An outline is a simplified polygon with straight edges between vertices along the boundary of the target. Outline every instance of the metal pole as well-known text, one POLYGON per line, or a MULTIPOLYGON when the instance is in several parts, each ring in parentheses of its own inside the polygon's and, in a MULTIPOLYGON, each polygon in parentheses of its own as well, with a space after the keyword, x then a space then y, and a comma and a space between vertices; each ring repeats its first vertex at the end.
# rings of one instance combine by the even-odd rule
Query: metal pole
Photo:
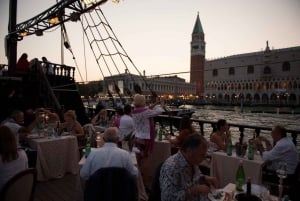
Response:
MULTIPOLYGON (((17 38, 18 38, 17 34, 13 34, 11 35, 7 35, 6 38, 6 55, 8 59, 8 69, 9 75, 15 74, 14 73, 16 68, 17 54, 17 38)), ((9 18, 8 29, 8 33, 11 33, 16 31, 16 27, 17 11, 17 0, 10 0, 9 11, 9 18)))

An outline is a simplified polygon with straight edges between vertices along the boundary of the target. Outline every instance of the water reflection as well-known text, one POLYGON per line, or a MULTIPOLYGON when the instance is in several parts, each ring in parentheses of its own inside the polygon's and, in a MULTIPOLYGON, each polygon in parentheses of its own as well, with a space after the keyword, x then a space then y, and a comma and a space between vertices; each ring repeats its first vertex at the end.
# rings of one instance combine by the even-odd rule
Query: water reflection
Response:
MULTIPOLYGON (((240 107, 201 106, 199 107, 194 107, 197 111, 193 114, 193 118, 207 120, 216 121, 219 119, 226 119, 230 123, 240 124, 244 124, 256 126, 272 127, 275 125, 279 124, 283 126, 288 129, 300 130, 300 110, 299 112, 295 109, 293 110, 289 108, 280 108, 280 111, 276 108, 250 107, 244 107, 242 113, 240 107), (291 113, 289 114, 280 114, 282 113, 291 113), (252 112, 255 111, 255 113, 252 112)), ((244 133, 245 135, 245 140, 247 140, 253 136, 253 129, 245 129, 244 133)), ((233 135, 233 141, 237 142, 239 135, 238 129, 230 128, 233 135)), ((211 125, 205 125, 204 130, 205 136, 209 136, 212 131, 211 125)), ((269 134, 270 132, 266 132, 260 134, 269 134)), ((299 145, 300 136, 297 140, 299 145)))

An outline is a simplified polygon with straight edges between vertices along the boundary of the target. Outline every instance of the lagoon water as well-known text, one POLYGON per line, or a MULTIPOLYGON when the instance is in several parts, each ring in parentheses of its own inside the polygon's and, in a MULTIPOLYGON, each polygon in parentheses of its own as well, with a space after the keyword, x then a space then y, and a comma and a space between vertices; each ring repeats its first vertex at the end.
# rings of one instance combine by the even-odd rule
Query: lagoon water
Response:
MULTIPOLYGON (((196 110, 192 118, 199 119, 215 121, 219 119, 226 119, 230 123, 242 124, 258 126, 271 127, 278 124, 283 126, 288 129, 299 130, 300 132, 300 108, 293 108, 295 109, 287 108, 274 108, 266 107, 268 108, 260 107, 244 107, 242 112, 240 107, 231 107, 227 106, 223 107, 219 106, 190 106, 196 110)), ((234 142, 238 141, 239 136, 239 132, 236 128, 231 128, 232 137, 234 142)), ((212 131, 212 127, 209 125, 205 125, 204 128, 205 136, 209 136, 212 131)), ((244 130, 245 140, 252 137, 254 130, 244 130)), ((298 148, 300 144, 300 136, 298 136, 297 140, 298 148)), ((268 137, 270 132, 261 132, 261 134, 266 134, 268 137)))

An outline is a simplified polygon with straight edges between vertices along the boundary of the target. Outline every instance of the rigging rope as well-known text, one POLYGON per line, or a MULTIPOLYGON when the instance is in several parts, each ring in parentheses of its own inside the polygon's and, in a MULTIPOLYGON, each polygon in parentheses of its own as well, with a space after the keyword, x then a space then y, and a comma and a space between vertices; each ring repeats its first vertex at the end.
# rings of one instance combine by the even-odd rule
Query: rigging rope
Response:
MULTIPOLYGON (((114 79, 113 75, 112 70, 109 66, 110 63, 114 68, 117 73, 121 74, 119 70, 121 66, 120 64, 125 67, 125 71, 129 73, 129 77, 132 79, 134 91, 137 93, 142 93, 141 87, 137 83, 134 79, 134 77, 131 73, 129 68, 129 64, 137 71, 141 79, 145 84, 146 88, 148 88, 154 98, 158 96, 151 88, 146 79, 138 69, 130 58, 117 38, 111 27, 108 23, 100 7, 96 7, 92 13, 88 13, 83 15, 84 16, 81 22, 84 32, 90 44, 93 53, 103 78, 106 77, 102 65, 105 66, 106 70, 110 75, 116 92, 122 100, 122 95, 120 94, 120 90, 114 79), (113 52, 109 50, 114 48, 113 52), (101 28, 102 32, 99 31, 101 28)), ((128 83, 124 82, 125 84, 123 93, 126 93, 132 95, 128 87, 128 83)), ((107 88, 108 86, 106 82, 107 88)))
POLYGON ((66 29, 63 22, 62 24, 61 24, 61 25, 63 29, 63 35, 64 39, 65 43, 64 41, 64 46, 70 51, 73 57, 73 60, 75 64, 77 70, 80 76, 81 80, 81 81, 85 81, 84 80, 81 73, 79 68, 78 65, 77 61, 70 45, 69 39, 68 36, 66 29))

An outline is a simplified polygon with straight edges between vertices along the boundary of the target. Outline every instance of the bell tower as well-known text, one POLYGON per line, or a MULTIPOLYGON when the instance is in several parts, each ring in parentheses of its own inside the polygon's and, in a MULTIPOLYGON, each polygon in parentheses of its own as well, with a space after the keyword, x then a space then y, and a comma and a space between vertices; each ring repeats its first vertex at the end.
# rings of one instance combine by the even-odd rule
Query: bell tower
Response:
POLYGON ((205 44, 203 28, 202 27, 199 16, 199 12, 198 12, 195 24, 193 30, 192 34, 191 49, 191 54, 190 75, 190 83, 196 83, 196 91, 197 95, 202 96, 203 96, 204 90, 204 74, 205 54, 205 44))

